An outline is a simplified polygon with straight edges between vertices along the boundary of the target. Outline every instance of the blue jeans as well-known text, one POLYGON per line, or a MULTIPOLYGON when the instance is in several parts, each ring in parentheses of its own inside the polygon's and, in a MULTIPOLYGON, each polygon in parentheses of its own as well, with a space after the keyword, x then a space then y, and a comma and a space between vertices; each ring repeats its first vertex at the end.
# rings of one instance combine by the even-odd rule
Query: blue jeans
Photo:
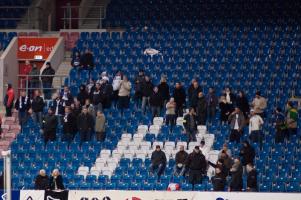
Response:
POLYGON ((26 114, 27 114, 26 111, 19 111, 18 114, 19 119, 19 123, 22 128, 23 124, 24 126, 26 122, 26 117, 27 119, 26 114))
POLYGON ((48 82, 43 82, 43 87, 44 99, 51 99, 52 92, 52 88, 51 90, 52 87, 52 83, 48 82))
POLYGON ((160 177, 163 173, 165 169, 166 165, 167 164, 162 163, 158 165, 155 165, 151 164, 150 167, 150 172, 152 173, 156 172, 154 171, 157 170, 157 175, 159 179, 160 177))
POLYGON ((42 123, 42 112, 33 112, 33 118, 34 122, 40 125, 41 127, 42 123))
POLYGON ((155 117, 159 117, 161 112, 160 111, 160 107, 153 106, 151 107, 152 115, 153 119, 155 117))
POLYGON ((145 113, 146 109, 146 105, 148 108, 150 104, 149 103, 150 97, 142 97, 142 112, 145 113))
POLYGON ((186 133, 188 137, 188 142, 194 141, 198 141, 196 139, 196 130, 186 129, 186 133))

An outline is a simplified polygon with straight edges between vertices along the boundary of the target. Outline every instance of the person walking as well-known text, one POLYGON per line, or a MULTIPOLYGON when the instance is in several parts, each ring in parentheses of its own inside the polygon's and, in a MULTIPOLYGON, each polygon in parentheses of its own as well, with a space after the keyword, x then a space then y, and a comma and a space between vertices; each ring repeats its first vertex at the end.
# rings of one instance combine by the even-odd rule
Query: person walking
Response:
POLYGON ((5 116, 7 117, 11 117, 12 115, 12 109, 14 104, 14 100, 15 96, 14 91, 12 87, 12 84, 8 83, 7 86, 6 94, 4 100, 4 104, 6 111, 6 112, 5 116))

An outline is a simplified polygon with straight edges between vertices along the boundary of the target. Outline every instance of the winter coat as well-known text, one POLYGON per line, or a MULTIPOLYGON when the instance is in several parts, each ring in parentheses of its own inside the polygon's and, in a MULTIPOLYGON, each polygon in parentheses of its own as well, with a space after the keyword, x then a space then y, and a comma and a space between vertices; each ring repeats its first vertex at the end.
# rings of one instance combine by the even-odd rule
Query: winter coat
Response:
POLYGON ((104 114, 100 115, 102 116, 96 116, 95 121, 95 132, 105 132, 105 127, 106 119, 104 114))
POLYGON ((80 132, 86 132, 94 130, 94 123, 93 116, 91 114, 87 113, 88 114, 81 113, 78 117, 77 122, 78 128, 80 132))
POLYGON ((186 96, 185 91, 182 87, 177 89, 176 87, 174 90, 173 96, 177 106, 180 107, 184 106, 186 101, 186 96))
POLYGON ((164 152, 160 150, 161 151, 156 151, 156 150, 152 152, 151 159, 152 165, 155 165, 166 164, 166 156, 164 152))
POLYGON ((34 113, 35 112, 43 112, 43 111, 45 104, 43 98, 39 96, 37 96, 32 99, 31 107, 34 113))
POLYGON ((46 174, 45 176, 38 175, 35 180, 35 189, 38 190, 45 190, 49 189, 49 178, 46 174))
POLYGON ((51 67, 48 67, 44 69, 42 73, 43 76, 41 78, 42 82, 47 82, 51 84, 52 84, 53 78, 53 76, 46 76, 49 75, 53 75, 55 74, 55 70, 51 67))
POLYGON ((163 101, 166 101, 170 99, 170 95, 169 86, 166 82, 163 82, 159 84, 158 87, 158 91, 161 95, 163 99, 163 101))
POLYGON ((190 153, 188 157, 186 162, 186 166, 191 170, 200 170, 202 174, 205 174, 206 172, 207 166, 207 162, 204 155, 200 152, 199 153, 193 152, 191 153, 190 153))

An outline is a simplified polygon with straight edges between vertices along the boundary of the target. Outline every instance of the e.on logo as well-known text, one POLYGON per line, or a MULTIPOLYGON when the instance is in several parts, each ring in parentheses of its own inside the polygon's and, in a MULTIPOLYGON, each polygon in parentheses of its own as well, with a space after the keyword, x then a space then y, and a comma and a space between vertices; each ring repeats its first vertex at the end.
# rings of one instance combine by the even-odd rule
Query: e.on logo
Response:
POLYGON ((22 44, 19 48, 20 51, 24 52, 28 51, 26 52, 39 52, 37 51, 41 52, 42 50, 42 46, 27 46, 25 43, 23 46, 22 44))

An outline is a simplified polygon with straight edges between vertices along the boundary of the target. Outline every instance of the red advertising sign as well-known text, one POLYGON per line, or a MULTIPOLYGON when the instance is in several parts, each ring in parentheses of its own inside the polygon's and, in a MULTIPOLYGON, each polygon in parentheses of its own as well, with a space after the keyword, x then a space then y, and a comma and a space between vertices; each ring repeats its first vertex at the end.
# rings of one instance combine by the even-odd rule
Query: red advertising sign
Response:
POLYGON ((46 60, 53 49, 58 39, 59 38, 41 38, 25 37, 22 37, 18 38, 18 59, 35 59, 35 57, 41 59, 46 60))

